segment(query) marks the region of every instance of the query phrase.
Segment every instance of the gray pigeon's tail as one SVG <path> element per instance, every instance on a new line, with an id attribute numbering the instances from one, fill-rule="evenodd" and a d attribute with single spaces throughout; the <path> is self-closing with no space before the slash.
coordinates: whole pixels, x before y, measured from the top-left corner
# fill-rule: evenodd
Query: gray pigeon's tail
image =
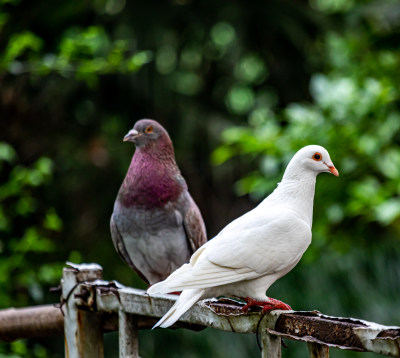
<path id="1" fill-rule="evenodd" d="M 153 329 L 158 327 L 165 328 L 169 327 L 173 324 L 188 310 L 200 299 L 204 292 L 204 289 L 187 289 L 182 292 L 178 299 L 168 312 L 157 322 Z"/>

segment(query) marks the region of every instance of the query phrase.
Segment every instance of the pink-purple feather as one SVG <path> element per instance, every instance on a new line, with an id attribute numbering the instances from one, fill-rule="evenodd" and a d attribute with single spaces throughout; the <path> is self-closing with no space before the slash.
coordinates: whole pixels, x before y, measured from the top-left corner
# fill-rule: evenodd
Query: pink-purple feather
<path id="1" fill-rule="evenodd" d="M 119 193 L 118 198 L 125 207 L 139 206 L 149 209 L 164 206 L 167 202 L 176 200 L 183 190 L 187 190 L 186 184 L 183 180 L 179 180 L 180 176 L 180 172 L 176 165 L 174 160 L 164 161 L 157 157 L 156 153 L 148 152 L 139 148 L 133 157 L 129 168 Z"/>

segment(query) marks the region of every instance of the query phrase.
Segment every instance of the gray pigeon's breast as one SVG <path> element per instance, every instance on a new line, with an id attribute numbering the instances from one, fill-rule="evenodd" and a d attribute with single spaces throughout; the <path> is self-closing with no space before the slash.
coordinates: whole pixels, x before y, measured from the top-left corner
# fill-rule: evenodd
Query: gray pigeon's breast
<path id="1" fill-rule="evenodd" d="M 188 241 L 184 230 L 182 214 L 177 209 L 177 203 L 169 203 L 161 208 L 156 208 L 149 210 L 142 208 L 127 208 L 121 205 L 116 202 L 113 213 L 118 212 L 115 220 L 121 235 L 125 248 L 134 264 L 152 284 L 166 278 L 172 272 L 183 264 L 189 261 L 190 255 L 190 250 Z"/>

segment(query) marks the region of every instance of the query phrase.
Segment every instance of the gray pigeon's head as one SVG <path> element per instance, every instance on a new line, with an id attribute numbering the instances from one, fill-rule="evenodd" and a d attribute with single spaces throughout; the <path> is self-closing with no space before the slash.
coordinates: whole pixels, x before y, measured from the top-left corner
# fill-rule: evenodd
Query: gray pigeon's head
<path id="1" fill-rule="evenodd" d="M 317 145 L 308 145 L 299 150 L 294 156 L 290 162 L 285 172 L 285 177 L 287 178 L 298 177 L 302 175 L 301 173 L 305 171 L 312 172 L 316 175 L 320 173 L 325 172 L 331 173 L 336 176 L 339 176 L 339 172 L 335 167 L 330 157 L 328 151 L 324 147 Z"/>
<path id="2" fill-rule="evenodd" d="M 141 119 L 135 123 L 134 127 L 126 134 L 123 140 L 126 141 L 132 142 L 139 148 L 158 145 L 158 146 L 169 145 L 171 142 L 170 138 L 167 132 L 157 121 L 149 119 Z"/>

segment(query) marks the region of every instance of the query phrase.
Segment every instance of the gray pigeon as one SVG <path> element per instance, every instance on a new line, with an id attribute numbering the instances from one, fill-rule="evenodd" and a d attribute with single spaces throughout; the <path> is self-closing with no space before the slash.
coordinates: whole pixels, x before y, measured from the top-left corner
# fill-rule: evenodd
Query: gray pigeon
<path id="1" fill-rule="evenodd" d="M 165 279 L 178 268 L 189 261 L 192 254 L 207 241 L 205 226 L 200 211 L 188 191 L 187 185 L 175 161 L 173 145 L 167 132 L 158 122 L 148 119 L 142 119 L 137 122 L 124 138 L 124 141 L 132 142 L 137 146 L 127 173 L 118 193 L 110 223 L 112 240 L 117 251 L 124 261 L 139 274 L 141 278 L 151 285 Z"/>

